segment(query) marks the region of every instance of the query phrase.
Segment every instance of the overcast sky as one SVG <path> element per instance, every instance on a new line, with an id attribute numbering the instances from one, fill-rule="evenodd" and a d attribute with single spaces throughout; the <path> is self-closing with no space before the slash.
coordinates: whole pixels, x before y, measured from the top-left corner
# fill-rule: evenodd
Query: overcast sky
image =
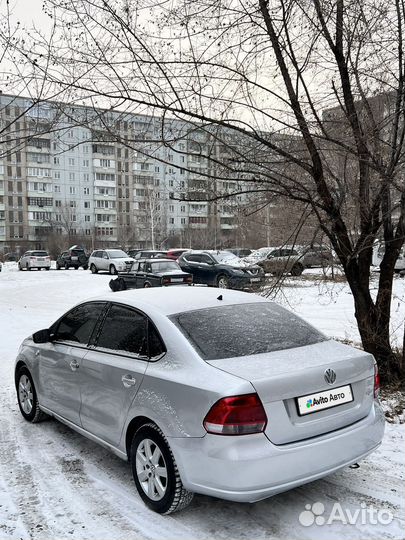
<path id="1" fill-rule="evenodd" d="M 50 28 L 50 19 L 42 11 L 43 0 L 10 0 L 10 10 L 12 13 L 12 21 L 16 22 L 19 21 L 24 26 L 29 27 L 34 26 L 38 29 L 44 30 Z M 2 11 L 4 12 L 6 0 L 0 0 L 2 7 Z"/>

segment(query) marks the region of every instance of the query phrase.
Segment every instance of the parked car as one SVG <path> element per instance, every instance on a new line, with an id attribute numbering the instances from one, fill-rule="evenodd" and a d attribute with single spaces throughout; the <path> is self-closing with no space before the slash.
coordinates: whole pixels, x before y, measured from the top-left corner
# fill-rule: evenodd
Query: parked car
<path id="1" fill-rule="evenodd" d="M 103 250 L 96 250 L 91 253 L 88 264 L 92 273 L 94 274 L 101 270 L 107 271 L 111 274 L 116 274 L 120 271 L 130 271 L 134 259 L 128 256 L 124 251 L 117 249 L 107 249 Z"/>
<path id="2" fill-rule="evenodd" d="M 56 263 L 56 269 L 59 270 L 62 268 L 68 269 L 72 267 L 76 269 L 82 266 L 84 270 L 87 270 L 89 266 L 88 265 L 89 258 L 84 249 L 77 246 L 73 246 L 59 255 L 57 256 Z"/>
<path id="3" fill-rule="evenodd" d="M 249 255 L 248 256 L 243 258 L 243 260 L 247 263 L 253 264 L 257 264 L 260 261 L 264 260 L 270 252 L 274 250 L 274 247 L 264 247 L 254 251 Z"/>
<path id="4" fill-rule="evenodd" d="M 263 268 L 266 273 L 270 273 L 276 275 L 280 275 L 290 273 L 294 276 L 298 276 L 301 275 L 305 267 L 302 261 L 302 255 L 295 249 L 284 247 L 285 248 L 273 249 L 264 259 L 256 263 Z"/>
<path id="5" fill-rule="evenodd" d="M 135 254 L 134 259 L 136 260 L 150 258 L 167 258 L 167 251 L 157 250 L 140 250 Z"/>
<path id="6" fill-rule="evenodd" d="M 124 273 L 114 280 L 110 280 L 110 288 L 115 292 L 121 290 L 140 288 L 158 287 L 176 285 L 190 285 L 193 279 L 191 274 L 183 272 L 175 260 L 159 259 L 147 259 L 134 262 L 129 273 Z"/>
<path id="7" fill-rule="evenodd" d="M 252 254 L 252 250 L 244 248 L 233 248 L 229 249 L 226 249 L 226 251 L 228 251 L 240 258 L 244 258 L 249 256 Z"/>
<path id="8" fill-rule="evenodd" d="M 190 249 L 182 248 L 176 248 L 172 249 L 169 249 L 166 254 L 166 256 L 167 258 L 176 260 L 184 253 L 190 251 Z"/>
<path id="9" fill-rule="evenodd" d="M 193 282 L 199 284 L 205 284 L 216 287 L 236 289 L 253 288 L 259 287 L 264 281 L 264 272 L 259 266 L 249 265 L 228 251 L 220 251 L 208 250 L 204 251 L 194 250 L 185 253 L 179 257 L 178 262 L 183 271 L 193 274 Z"/>
<path id="10" fill-rule="evenodd" d="M 128 250 L 127 252 L 130 257 L 134 258 L 135 255 L 140 251 L 142 251 L 142 249 L 130 249 L 132 250 Z"/>
<path id="11" fill-rule="evenodd" d="M 302 256 L 301 261 L 304 266 L 308 268 L 313 267 L 323 267 L 328 266 L 332 264 L 334 260 L 333 254 L 330 248 L 320 245 L 316 246 L 305 247 L 300 250 Z"/>
<path id="12" fill-rule="evenodd" d="M 15 382 L 19 407 L 23 418 L 32 423 L 40 421 L 46 413 L 129 461 L 139 495 L 152 510 L 166 514 L 182 509 L 190 503 L 194 492 L 240 502 L 254 502 L 325 476 L 359 461 L 379 447 L 383 436 L 385 420 L 378 398 L 379 384 L 378 370 L 371 354 L 329 339 L 296 315 L 262 297 L 235 291 L 224 291 L 220 296 L 215 289 L 192 287 L 167 288 L 118 292 L 83 302 L 67 312 L 48 329 L 40 330 L 23 341 L 15 363 Z"/>
<path id="13" fill-rule="evenodd" d="M 374 247 L 373 252 L 373 265 L 379 266 L 383 258 L 385 251 L 385 247 L 383 243 L 377 242 Z M 400 272 L 405 270 L 405 247 L 402 247 L 394 267 L 395 272 Z"/>
<path id="14" fill-rule="evenodd" d="M 33 250 L 29 251 L 26 251 L 20 258 L 18 262 L 18 270 L 31 270 L 35 268 L 39 270 L 43 268 L 49 270 L 51 266 L 51 262 L 50 257 L 47 251 L 39 250 Z"/>

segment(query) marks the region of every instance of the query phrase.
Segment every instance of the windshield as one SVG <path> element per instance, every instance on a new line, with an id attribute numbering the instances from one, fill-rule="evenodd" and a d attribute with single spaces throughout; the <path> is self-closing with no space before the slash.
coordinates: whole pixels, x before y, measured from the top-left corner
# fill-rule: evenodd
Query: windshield
<path id="1" fill-rule="evenodd" d="M 107 252 L 110 258 L 127 258 L 128 256 L 124 251 L 120 250 L 110 250 Z"/>
<path id="2" fill-rule="evenodd" d="M 200 356 L 206 360 L 212 360 L 246 356 L 305 346 L 324 341 L 326 337 L 300 318 L 278 305 L 270 302 L 234 305 L 204 309 L 173 315 L 171 319 L 195 348 Z"/>
<path id="3" fill-rule="evenodd" d="M 241 261 L 239 257 L 235 256 L 233 253 L 224 251 L 219 251 L 221 252 L 212 253 L 211 255 L 216 261 L 216 262 L 229 265 L 233 265 L 235 264 L 239 265 Z"/>
<path id="4" fill-rule="evenodd" d="M 159 261 L 161 262 L 156 262 L 152 263 L 152 271 L 154 272 L 175 271 L 181 271 L 181 269 L 179 265 L 174 261 Z"/>

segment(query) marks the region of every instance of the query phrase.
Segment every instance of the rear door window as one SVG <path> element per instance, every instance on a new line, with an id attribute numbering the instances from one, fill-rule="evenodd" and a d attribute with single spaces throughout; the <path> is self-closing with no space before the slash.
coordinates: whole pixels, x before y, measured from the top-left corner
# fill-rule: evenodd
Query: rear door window
<path id="1" fill-rule="evenodd" d="M 110 308 L 105 319 L 97 340 L 97 347 L 121 353 L 140 355 L 147 355 L 147 318 L 142 314 L 132 309 L 119 305 L 114 304 Z"/>

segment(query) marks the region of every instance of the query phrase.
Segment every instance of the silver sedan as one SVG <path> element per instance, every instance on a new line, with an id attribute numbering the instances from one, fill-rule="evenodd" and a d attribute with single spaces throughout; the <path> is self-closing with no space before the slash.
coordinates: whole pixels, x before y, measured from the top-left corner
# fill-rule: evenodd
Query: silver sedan
<path id="1" fill-rule="evenodd" d="M 100 297 L 78 304 L 51 326 L 27 338 L 20 347 L 15 368 L 15 380 L 20 411 L 26 420 L 36 423 L 46 415 L 52 416 L 130 462 L 137 490 L 146 504 L 155 511 L 166 514 L 182 509 L 191 501 L 194 492 L 236 501 L 253 502 L 317 479 L 360 460 L 378 447 L 383 437 L 384 419 L 378 400 L 379 377 L 375 362 L 370 354 L 330 340 L 294 314 L 261 297 L 241 292 L 201 288 L 129 290 Z"/>

